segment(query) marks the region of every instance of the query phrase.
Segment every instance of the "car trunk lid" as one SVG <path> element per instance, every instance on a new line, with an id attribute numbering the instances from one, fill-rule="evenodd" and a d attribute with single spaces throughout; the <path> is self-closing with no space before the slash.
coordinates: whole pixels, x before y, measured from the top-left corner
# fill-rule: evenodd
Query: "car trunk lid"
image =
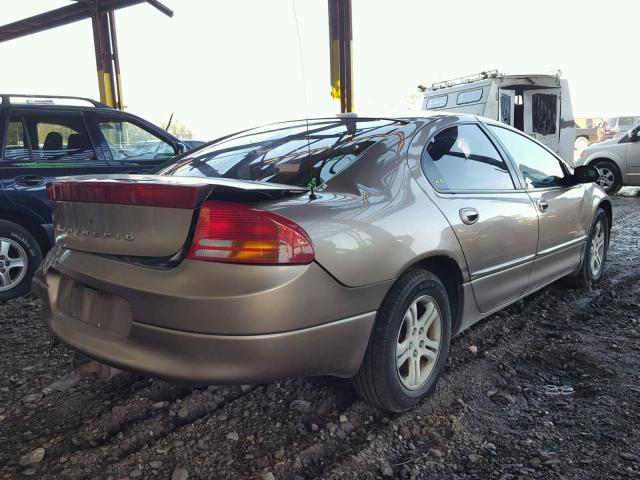
<path id="1" fill-rule="evenodd" d="M 194 214 L 204 200 L 215 199 L 246 203 L 298 193 L 305 189 L 284 185 L 216 178 L 177 177 L 158 175 L 106 175 L 102 176 L 61 178 L 49 184 L 48 189 L 53 208 L 56 243 L 64 248 L 102 254 L 131 257 L 170 258 L 183 250 L 194 223 Z"/>

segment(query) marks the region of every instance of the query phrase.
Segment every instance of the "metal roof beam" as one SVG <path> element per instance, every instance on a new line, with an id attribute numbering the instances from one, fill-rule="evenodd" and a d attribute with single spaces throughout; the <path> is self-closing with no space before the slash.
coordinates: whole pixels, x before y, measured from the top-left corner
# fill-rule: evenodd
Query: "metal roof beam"
<path id="1" fill-rule="evenodd" d="M 173 11 L 158 1 L 154 0 L 79 0 L 77 3 L 56 9 L 5 25 L 0 27 L 0 42 L 3 42 L 62 26 L 82 20 L 91 18 L 95 12 L 108 12 L 142 3 L 148 3 L 170 17 L 173 15 Z"/>

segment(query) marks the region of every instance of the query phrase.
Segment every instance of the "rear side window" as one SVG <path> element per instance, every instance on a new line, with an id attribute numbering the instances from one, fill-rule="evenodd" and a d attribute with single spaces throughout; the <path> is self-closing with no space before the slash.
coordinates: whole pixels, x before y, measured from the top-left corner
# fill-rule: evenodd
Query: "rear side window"
<path id="1" fill-rule="evenodd" d="M 516 163 L 524 178 L 527 188 L 544 188 L 558 186 L 563 186 L 566 182 L 566 175 L 559 159 L 542 147 L 530 139 L 520 134 L 504 128 L 493 126 L 487 127 L 494 133 L 509 152 Z"/>
<path id="2" fill-rule="evenodd" d="M 238 134 L 215 143 L 195 152 L 160 170 L 160 174 L 180 176 L 217 177 L 285 184 L 306 187 L 312 184 L 319 185 L 327 181 L 348 167 L 369 147 L 406 123 L 398 120 L 366 119 L 328 119 L 310 121 L 308 127 L 306 122 L 291 122 L 269 126 Z"/>
<path id="3" fill-rule="evenodd" d="M 79 163 L 95 161 L 96 156 L 83 119 L 80 114 L 49 114 L 25 113 L 20 115 L 15 114 L 10 117 L 6 147 L 5 160 L 13 162 L 31 162 L 26 166 L 37 167 L 59 167 Z"/>
<path id="4" fill-rule="evenodd" d="M 459 93 L 457 97 L 457 105 L 462 105 L 477 102 L 481 100 L 483 92 L 483 89 L 473 89 L 475 90 L 470 90 Z"/>
<path id="5" fill-rule="evenodd" d="M 447 128 L 435 135 L 429 142 L 424 151 L 422 159 L 422 165 L 429 180 L 436 189 L 445 191 L 468 190 L 495 190 L 514 189 L 514 185 L 506 164 L 492 143 L 479 126 L 472 124 L 466 124 Z"/>
<path id="6" fill-rule="evenodd" d="M 425 109 L 429 110 L 442 108 L 447 105 L 448 98 L 447 94 L 439 96 L 428 98 L 426 102 Z"/>

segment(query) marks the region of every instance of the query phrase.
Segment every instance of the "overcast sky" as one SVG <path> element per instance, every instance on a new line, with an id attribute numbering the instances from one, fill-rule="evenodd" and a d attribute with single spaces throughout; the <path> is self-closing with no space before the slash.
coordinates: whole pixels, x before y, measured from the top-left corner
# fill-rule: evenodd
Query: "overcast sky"
<path id="1" fill-rule="evenodd" d="M 426 84 L 495 68 L 508 73 L 547 73 L 559 70 L 569 80 L 575 116 L 640 114 L 640 96 L 637 92 L 639 70 L 635 52 L 640 5 L 637 0 L 582 1 L 456 0 L 353 0 L 355 106 L 357 111 L 382 112 L 402 108 L 419 83 Z M 292 0 L 237 0 L 224 2 L 205 0 L 164 0 L 176 13 L 171 19 L 145 4 L 118 11 L 116 15 L 126 109 L 153 121 L 167 120 L 171 113 L 191 128 L 197 138 L 207 139 L 242 128 L 279 120 L 336 113 L 340 107 L 330 98 L 327 0 L 295 0 L 302 45 L 301 61 Z M 91 24 L 89 20 L 0 44 L 0 92 L 64 94 L 98 97 Z M 0 25 L 71 3 L 63 0 L 22 0 L 0 9 Z M 306 108 L 305 103 L 303 76 L 306 80 Z"/>

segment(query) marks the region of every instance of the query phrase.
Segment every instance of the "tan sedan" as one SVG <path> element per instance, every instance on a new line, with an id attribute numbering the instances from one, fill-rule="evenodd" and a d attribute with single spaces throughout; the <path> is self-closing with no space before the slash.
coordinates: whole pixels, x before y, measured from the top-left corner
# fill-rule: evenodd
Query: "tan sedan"
<path id="1" fill-rule="evenodd" d="M 323 374 L 351 377 L 358 393 L 372 404 L 394 411 L 407 409 L 433 390 L 445 364 L 451 337 L 484 317 L 564 276 L 585 285 L 602 278 L 612 218 L 610 200 L 594 182 L 599 173 L 591 166 L 573 169 L 542 145 L 510 127 L 477 117 L 440 114 L 418 118 L 328 118 L 271 125 L 224 138 L 172 160 L 155 175 L 68 178 L 48 185 L 55 216 L 56 244 L 37 273 L 33 287 L 46 304 L 44 319 L 55 336 L 76 350 L 111 365 L 169 379 L 202 383 L 244 383 Z"/>

